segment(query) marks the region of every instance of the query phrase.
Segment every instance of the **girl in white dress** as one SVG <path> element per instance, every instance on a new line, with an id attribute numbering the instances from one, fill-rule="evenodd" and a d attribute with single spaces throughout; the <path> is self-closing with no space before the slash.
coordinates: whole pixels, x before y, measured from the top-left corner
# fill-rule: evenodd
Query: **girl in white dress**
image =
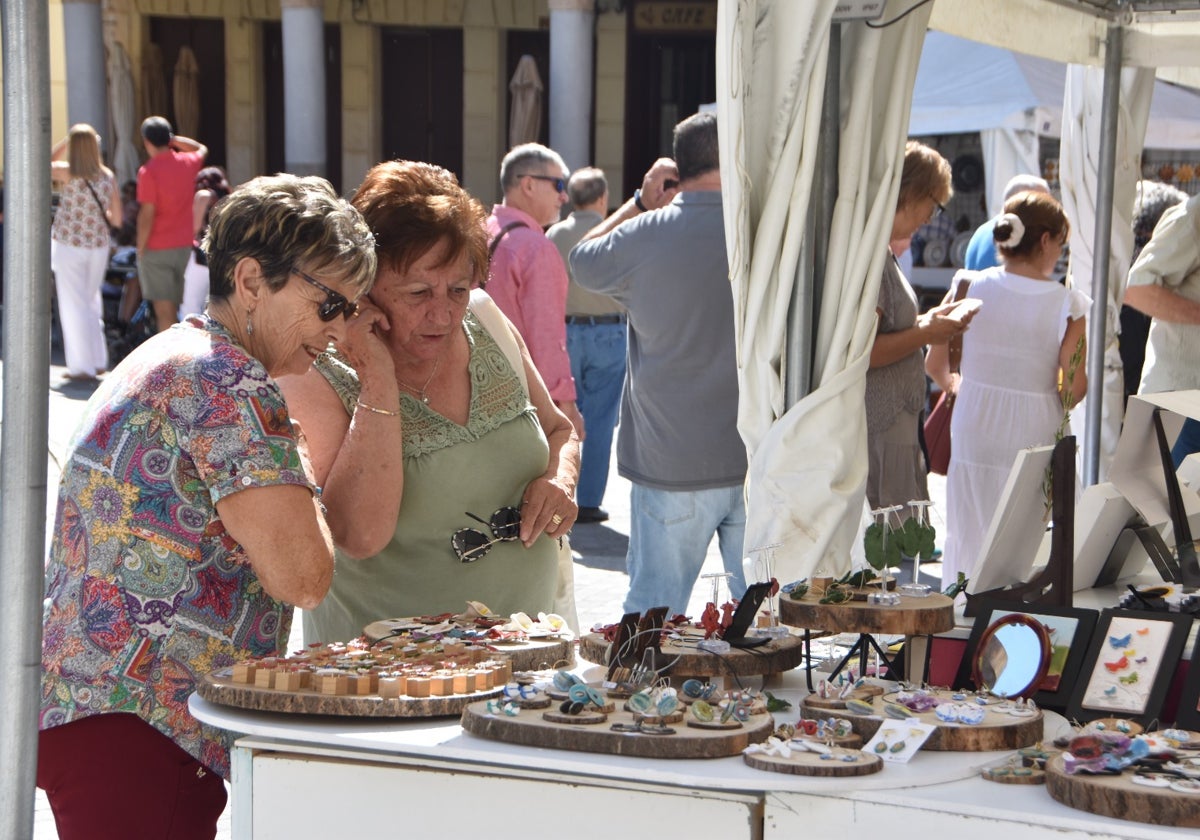
<path id="1" fill-rule="evenodd" d="M 1069 377 L 1071 356 L 1084 344 L 1090 298 L 1080 290 L 1055 283 L 1051 275 L 1069 233 L 1069 223 L 1059 202 L 1044 192 L 1022 192 L 1009 199 L 993 233 L 1002 265 L 980 273 L 971 283 L 968 295 L 984 302 L 964 338 L 960 373 L 951 375 L 946 345 L 933 345 L 926 360 L 927 373 L 946 391 L 957 395 L 951 426 L 952 454 L 947 486 L 947 539 L 943 562 L 943 585 L 953 584 L 960 570 L 970 576 L 1018 451 L 1026 448 L 1053 443 L 1067 404 L 1074 405 L 1087 393 L 1086 362 L 1080 362 Z"/>

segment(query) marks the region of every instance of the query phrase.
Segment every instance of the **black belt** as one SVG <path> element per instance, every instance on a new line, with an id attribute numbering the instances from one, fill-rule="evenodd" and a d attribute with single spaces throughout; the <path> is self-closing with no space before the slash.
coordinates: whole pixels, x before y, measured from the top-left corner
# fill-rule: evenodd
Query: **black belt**
<path id="1" fill-rule="evenodd" d="M 565 319 L 566 323 L 570 325 L 601 325 L 624 324 L 627 320 L 626 314 L 611 314 L 609 315 L 583 316 L 584 315 L 567 315 Z"/>

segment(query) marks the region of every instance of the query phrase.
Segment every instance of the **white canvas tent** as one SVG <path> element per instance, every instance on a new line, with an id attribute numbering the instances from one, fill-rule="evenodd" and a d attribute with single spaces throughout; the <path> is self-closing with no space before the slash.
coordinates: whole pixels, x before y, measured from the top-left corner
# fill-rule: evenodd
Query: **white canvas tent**
<path id="1" fill-rule="evenodd" d="M 983 135 L 982 145 L 988 212 L 998 213 L 1005 183 L 1018 173 L 1039 173 L 1038 137 L 1061 138 L 1063 105 L 1069 67 L 1064 63 L 972 41 L 939 31 L 927 33 L 917 73 L 910 113 L 909 135 L 916 136 L 979 132 Z M 1145 148 L 1200 151 L 1200 93 L 1162 81 L 1154 82 L 1144 144 Z"/>
<path id="2" fill-rule="evenodd" d="M 1066 134 L 1075 148 L 1062 175 L 1068 213 L 1090 207 L 1092 242 L 1071 239 L 1074 276 L 1105 302 L 1129 232 L 1113 222 L 1113 207 L 1133 200 L 1124 185 L 1138 176 L 1129 163 L 1141 153 L 1145 123 L 1138 72 L 1124 67 L 1200 65 L 1200 2 L 1130 2 L 1120 0 L 940 0 L 934 3 L 888 0 L 878 23 L 833 23 L 836 9 L 863 5 L 831 0 L 722 0 L 718 21 L 718 110 L 722 134 L 723 187 L 742 386 L 739 425 L 751 457 L 748 496 L 747 546 L 782 543 L 776 555 L 780 580 L 843 567 L 857 535 L 867 468 L 861 402 L 886 232 L 881 215 L 894 207 L 902 149 L 917 68 L 910 51 L 925 41 L 927 27 L 987 44 L 1078 65 Z M 1101 383 L 1103 352 L 1089 359 L 1089 379 Z M 805 250 L 827 241 L 829 257 L 822 263 Z M 1099 415 L 1087 412 L 1091 441 L 1099 439 Z M 1101 334 L 1091 347 L 1104 348 L 1104 318 L 1094 318 Z M 821 171 L 832 181 L 832 189 L 821 189 Z M 897 104 L 904 106 L 898 133 L 895 121 Z"/>

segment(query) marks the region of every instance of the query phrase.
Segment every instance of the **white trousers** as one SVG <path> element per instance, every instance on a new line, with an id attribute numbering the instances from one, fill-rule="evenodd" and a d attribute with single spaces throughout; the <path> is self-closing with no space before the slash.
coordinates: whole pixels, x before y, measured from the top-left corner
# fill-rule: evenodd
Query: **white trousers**
<path id="1" fill-rule="evenodd" d="M 207 266 L 198 265 L 195 260 L 194 248 L 192 253 L 189 257 L 184 276 L 185 280 L 183 298 L 178 313 L 179 321 L 189 314 L 199 314 L 204 312 L 209 294 L 209 270 Z"/>
<path id="2" fill-rule="evenodd" d="M 52 240 L 51 265 L 55 275 L 55 286 L 63 337 L 66 366 L 69 374 L 93 376 L 106 369 L 108 364 L 107 347 L 104 333 L 101 288 L 108 265 L 109 250 L 107 246 L 96 248 L 81 248 Z"/>

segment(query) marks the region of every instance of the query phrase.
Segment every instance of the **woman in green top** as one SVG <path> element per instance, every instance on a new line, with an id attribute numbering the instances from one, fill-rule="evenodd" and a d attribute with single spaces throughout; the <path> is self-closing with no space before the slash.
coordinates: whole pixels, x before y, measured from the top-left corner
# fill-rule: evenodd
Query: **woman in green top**
<path id="1" fill-rule="evenodd" d="M 558 539 L 575 521 L 578 439 L 570 422 L 553 404 L 518 334 L 506 320 L 501 322 L 508 335 L 491 336 L 471 310 L 491 302 L 471 292 L 486 279 L 487 248 L 483 209 L 446 170 L 426 163 L 391 161 L 372 168 L 352 201 L 374 231 L 379 267 L 373 293 L 350 325 L 348 340 L 306 375 L 281 381 L 291 411 L 305 432 L 339 555 L 333 586 L 321 605 L 304 615 L 305 642 L 346 640 L 360 635 L 365 624 L 384 618 L 463 611 L 467 600 L 481 600 L 498 613 L 551 611 L 556 590 Z M 514 342 L 524 366 L 523 379 L 508 361 Z"/>

